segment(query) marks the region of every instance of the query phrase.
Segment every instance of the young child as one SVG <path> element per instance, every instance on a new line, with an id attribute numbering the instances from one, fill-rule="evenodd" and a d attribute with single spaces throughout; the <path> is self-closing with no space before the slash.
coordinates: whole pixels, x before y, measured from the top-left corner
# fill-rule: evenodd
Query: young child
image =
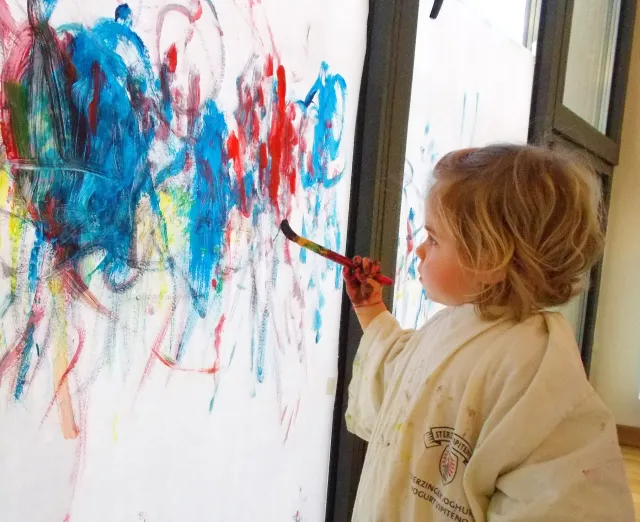
<path id="1" fill-rule="evenodd" d="M 597 178 L 574 160 L 549 150 L 527 146 L 502 145 L 451 152 L 438 163 L 425 205 L 427 239 L 418 249 L 420 277 L 429 299 L 449 306 L 416 331 L 404 331 L 382 303 L 381 287 L 370 277 L 380 270 L 377 263 L 356 257 L 357 270 L 345 270 L 346 287 L 364 332 L 354 365 L 346 417 L 349 430 L 370 443 L 352 516 L 355 522 L 463 521 L 488 522 L 633 522 L 634 514 L 613 418 L 586 379 L 572 329 L 562 315 L 544 310 L 563 304 L 583 288 L 584 276 L 602 253 L 603 239 L 600 218 L 600 191 Z"/>

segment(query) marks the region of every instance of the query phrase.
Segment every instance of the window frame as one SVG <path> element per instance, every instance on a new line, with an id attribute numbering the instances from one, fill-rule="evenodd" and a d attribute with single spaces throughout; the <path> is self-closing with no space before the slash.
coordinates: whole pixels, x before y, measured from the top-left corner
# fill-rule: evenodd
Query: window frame
<path id="1" fill-rule="evenodd" d="M 563 98 L 566 75 L 573 14 L 574 0 L 544 0 L 542 4 L 538 37 L 538 53 L 534 78 L 533 101 L 531 115 L 530 141 L 537 143 L 550 143 L 554 135 L 560 135 L 580 149 L 587 151 L 612 167 L 618 164 L 622 122 L 630 62 L 631 46 L 635 22 L 636 4 L 635 0 L 621 0 L 619 21 L 606 132 L 602 133 L 563 104 Z"/>

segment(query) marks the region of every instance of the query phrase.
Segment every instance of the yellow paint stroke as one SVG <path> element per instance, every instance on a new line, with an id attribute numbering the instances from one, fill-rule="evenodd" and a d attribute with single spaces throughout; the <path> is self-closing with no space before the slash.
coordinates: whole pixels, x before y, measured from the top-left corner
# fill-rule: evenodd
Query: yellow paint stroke
<path id="1" fill-rule="evenodd" d="M 9 189 L 11 182 L 6 170 L 0 168 L 0 208 L 6 208 L 8 201 Z"/>
<path id="2" fill-rule="evenodd" d="M 175 251 L 184 247 L 186 243 L 185 231 L 188 226 L 188 215 L 191 204 L 190 197 L 187 191 L 177 188 L 172 189 L 159 192 L 159 204 L 163 219 L 167 238 L 167 246 L 170 251 Z M 160 243 L 164 242 L 161 238 Z"/>
<path id="3" fill-rule="evenodd" d="M 57 389 L 57 399 L 63 435 L 65 439 L 73 439 L 77 437 L 79 432 L 75 419 L 72 402 L 67 379 L 60 386 L 59 384 L 68 367 L 67 348 L 68 343 L 65 299 L 61 277 L 54 277 L 49 280 L 49 287 L 53 297 L 54 309 L 56 313 L 57 324 L 53 331 L 54 382 L 55 389 Z"/>
<path id="4" fill-rule="evenodd" d="M 20 244 L 23 231 L 23 221 L 13 215 L 9 217 L 9 238 L 11 246 L 11 267 L 12 269 L 10 277 L 11 289 L 12 294 L 15 294 L 17 289 L 17 269 L 19 260 Z"/>
<path id="5" fill-rule="evenodd" d="M 25 206 L 19 199 L 13 198 L 11 212 L 8 222 L 9 224 L 9 236 L 11 255 L 10 261 L 12 270 L 10 277 L 11 293 L 15 296 L 17 288 L 17 278 L 20 249 L 24 227 L 24 223 L 23 219 L 27 214 Z"/>
<path id="6" fill-rule="evenodd" d="M 9 194 L 12 183 L 11 179 L 5 169 L 0 169 L 0 209 L 4 209 L 11 212 L 8 222 L 9 230 L 9 237 L 11 248 L 11 262 L 12 274 L 10 277 L 10 281 L 12 294 L 15 294 L 17 283 L 16 270 L 19 251 L 19 244 L 22 233 L 22 221 L 13 216 L 15 210 L 10 208 L 10 198 Z M 2 244 L 2 238 L 5 234 L 0 234 L 0 247 Z"/>
<path id="7" fill-rule="evenodd" d="M 135 223 L 136 221 L 136 241 L 139 259 L 135 260 L 143 263 L 147 262 L 150 255 L 154 248 L 153 244 L 154 232 L 154 227 L 153 216 L 148 199 L 144 198 L 140 202 L 136 208 Z"/>
<path id="8" fill-rule="evenodd" d="M 159 276 L 159 303 L 161 304 L 163 301 L 169 290 L 169 281 L 168 277 L 164 274 L 160 273 Z"/>
<path id="9" fill-rule="evenodd" d="M 175 228 L 169 225 L 175 222 L 176 214 L 172 196 L 166 192 L 159 192 L 159 203 L 160 209 L 167 225 L 167 237 L 170 249 L 174 245 L 175 241 Z"/>

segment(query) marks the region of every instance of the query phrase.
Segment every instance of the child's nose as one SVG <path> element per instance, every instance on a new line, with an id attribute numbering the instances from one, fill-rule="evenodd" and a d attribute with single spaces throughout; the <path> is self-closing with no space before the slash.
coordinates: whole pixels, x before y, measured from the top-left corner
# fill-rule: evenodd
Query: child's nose
<path id="1" fill-rule="evenodd" d="M 424 242 L 417 247 L 416 252 L 417 255 L 421 261 L 424 261 L 426 252 L 425 253 L 426 246 Z"/>

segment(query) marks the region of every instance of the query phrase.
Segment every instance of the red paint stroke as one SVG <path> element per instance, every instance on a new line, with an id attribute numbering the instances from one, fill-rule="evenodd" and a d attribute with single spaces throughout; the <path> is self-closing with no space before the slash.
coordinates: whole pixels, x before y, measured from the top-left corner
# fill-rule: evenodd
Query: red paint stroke
<path id="1" fill-rule="evenodd" d="M 267 61 L 265 65 L 265 76 L 268 77 L 272 77 L 273 75 L 274 69 L 273 58 L 272 54 L 267 56 Z"/>
<path id="2" fill-rule="evenodd" d="M 11 12 L 5 0 L 0 0 L 0 35 L 2 42 L 3 50 L 6 50 L 13 43 L 13 39 L 18 32 L 18 27 L 14 18 L 12 17 Z"/>
<path id="3" fill-rule="evenodd" d="M 191 8 L 173 3 L 162 8 L 157 18 L 156 27 L 157 56 L 161 56 L 160 50 L 161 34 L 167 15 L 171 13 L 177 13 L 182 15 L 193 25 L 200 20 L 203 14 L 203 7 L 201 1 L 198 0 L 192 8 Z M 218 33 L 222 38 L 223 32 L 218 19 L 215 15 L 213 19 Z M 186 40 L 187 44 L 191 39 L 193 35 L 193 30 L 191 27 Z M 177 65 L 177 50 L 176 52 L 176 67 Z M 196 10 L 192 10 L 194 6 Z M 175 72 L 175 67 L 173 71 L 169 72 Z"/>
<path id="4" fill-rule="evenodd" d="M 225 315 L 222 315 L 214 331 L 215 337 L 214 345 L 216 349 L 216 352 L 218 352 L 221 346 L 222 334 L 225 323 L 226 320 Z"/>
<path id="5" fill-rule="evenodd" d="M 177 362 L 172 358 L 164 354 L 159 353 L 157 350 L 153 350 L 153 353 L 156 357 L 163 365 L 172 370 L 177 371 L 190 373 L 213 374 L 217 373 L 219 369 L 219 365 L 217 360 L 211 367 L 199 368 L 186 368 L 179 366 Z"/>
<path id="6" fill-rule="evenodd" d="M 198 0 L 195 12 L 192 12 L 188 7 L 175 4 L 166 5 L 159 13 L 156 23 L 156 30 L 158 50 L 157 56 L 162 56 L 159 52 L 160 38 L 163 26 L 167 15 L 173 12 L 178 13 L 182 15 L 189 20 L 190 24 L 194 24 L 202 15 L 202 6 Z"/>
<path id="7" fill-rule="evenodd" d="M 84 460 L 86 460 L 86 444 L 87 422 L 88 417 L 87 412 L 87 405 L 80 395 L 78 398 L 79 403 L 78 410 L 79 423 L 80 427 L 78 441 L 75 458 L 74 466 L 71 474 L 70 481 L 72 485 L 72 490 L 68 500 L 67 516 L 70 516 L 77 489 L 78 481 L 80 474 L 80 469 Z"/>
<path id="8" fill-rule="evenodd" d="M 250 166 L 255 163 L 256 150 L 260 136 L 260 118 L 255 107 L 251 86 L 238 81 L 237 91 L 238 97 L 238 108 L 235 112 L 237 124 L 237 135 L 232 132 L 228 143 L 228 152 L 230 157 L 234 162 L 236 174 L 238 178 L 238 187 L 240 195 L 239 209 L 244 216 L 249 217 L 251 211 L 248 207 L 244 177 L 246 168 L 244 158 Z"/>
<path id="9" fill-rule="evenodd" d="M 168 312 L 165 321 L 152 346 L 151 352 L 148 359 L 142 374 L 138 388 L 138 392 L 139 392 L 150 373 L 151 368 L 157 356 L 159 347 L 163 341 L 172 318 L 174 311 L 173 306 Z"/>
<path id="10" fill-rule="evenodd" d="M 198 21 L 201 17 L 203 13 L 203 9 L 202 5 L 200 1 L 198 1 L 196 13 L 195 11 L 194 16 L 194 21 Z"/>
<path id="11" fill-rule="evenodd" d="M 214 331 L 214 347 L 216 355 L 216 359 L 214 365 L 216 372 L 219 370 L 220 362 L 220 349 L 222 341 L 222 335 L 226 319 L 224 313 L 220 318 L 218 323 Z"/>
<path id="12" fill-rule="evenodd" d="M 292 424 L 293 416 L 290 416 L 285 435 L 284 442 L 287 442 Z"/>
<path id="13" fill-rule="evenodd" d="M 289 195 L 294 195 L 296 191 L 296 158 L 294 154 L 299 141 L 293 124 L 296 118 L 296 105 L 291 103 L 288 107 L 288 111 L 287 118 L 285 123 L 283 139 L 283 163 L 286 176 L 289 183 Z"/>
<path id="14" fill-rule="evenodd" d="M 44 213 L 42 219 L 46 225 L 46 229 L 45 236 L 48 240 L 60 237 L 62 230 L 62 226 L 55 220 L 56 200 L 53 198 L 46 195 Z"/>
<path id="15" fill-rule="evenodd" d="M 11 124 L 6 122 L 6 120 L 0 123 L 0 132 L 2 136 L 2 140 L 5 146 L 5 152 L 8 160 L 14 160 L 19 159 L 19 155 L 16 143 L 15 136 L 11 127 Z"/>
<path id="16" fill-rule="evenodd" d="M 34 43 L 34 37 L 33 32 L 30 26 L 25 25 L 11 37 L 11 45 L 5 48 L 5 59 L 2 69 L 2 77 L 5 82 L 9 81 L 19 83 L 25 75 L 30 63 L 31 53 Z M 8 110 L 8 106 L 3 106 L 3 110 Z M 5 103 L 7 98 L 2 98 Z M 3 91 L 3 97 L 7 94 Z"/>
<path id="17" fill-rule="evenodd" d="M 8 368 L 14 365 L 19 356 L 21 356 L 22 352 L 26 343 L 27 338 L 28 334 L 28 329 L 31 323 L 28 323 L 25 331 L 17 342 L 12 349 L 5 353 L 5 354 L 0 360 L 0 382 L 4 374 Z"/>
<path id="18" fill-rule="evenodd" d="M 169 73 L 175 73 L 177 68 L 177 61 L 178 57 L 176 45 L 172 44 L 166 53 L 167 67 Z"/>
<path id="19" fill-rule="evenodd" d="M 260 182 L 263 187 L 265 183 L 266 171 L 269 164 L 267 146 L 265 143 L 261 143 L 259 149 L 259 168 Z"/>
<path id="20" fill-rule="evenodd" d="M 414 239 L 412 230 L 411 221 L 410 219 L 407 219 L 407 254 L 411 253 L 413 251 L 414 245 Z"/>
<path id="21" fill-rule="evenodd" d="M 300 152 L 307 148 L 300 148 L 303 119 L 297 103 L 287 103 L 287 81 L 285 68 L 278 64 L 272 55 L 268 55 L 262 66 L 256 65 L 252 70 L 247 70 L 237 83 L 238 107 L 235 113 L 237 129 L 232 135 L 227 148 L 230 156 L 238 154 L 244 159 L 241 173 L 237 167 L 238 161 L 234 159 L 236 174 L 245 177 L 248 172 L 258 171 L 259 177 L 257 184 L 260 196 L 264 198 L 274 212 L 276 219 L 290 214 L 293 197 L 297 189 L 297 178 Z M 271 97 L 265 97 L 265 93 L 269 93 Z"/>
<path id="22" fill-rule="evenodd" d="M 284 244 L 284 260 L 287 265 L 291 265 L 292 263 L 292 259 L 291 252 L 290 243 L 291 242 L 287 241 Z"/>
<path id="23" fill-rule="evenodd" d="M 261 108 L 265 106 L 265 102 L 264 91 L 262 85 L 258 85 L 257 87 L 258 99 L 258 103 Z"/>
<path id="24" fill-rule="evenodd" d="M 295 192 L 296 184 L 296 176 L 294 156 L 293 152 L 298 141 L 293 125 L 296 115 L 295 105 L 288 106 L 286 102 L 286 73 L 283 66 L 279 65 L 277 69 L 277 86 L 276 90 L 277 106 L 272 115 L 271 128 L 268 141 L 269 151 L 271 157 L 269 187 L 269 198 L 276 214 L 276 219 L 280 218 L 281 213 L 280 202 L 281 177 L 283 173 L 289 182 L 289 192 L 285 194 L 285 201 L 287 208 L 290 204 L 290 196 Z M 272 61 L 271 56 L 268 61 Z"/>
<path id="25" fill-rule="evenodd" d="M 237 177 L 239 198 L 240 198 L 239 207 L 240 211 L 244 216 L 249 217 L 250 214 L 247 205 L 246 191 L 244 178 L 243 155 L 241 150 L 239 141 L 235 133 L 232 132 L 228 140 L 227 146 L 229 158 L 233 161 Z"/>
<path id="26" fill-rule="evenodd" d="M 301 401 L 300 396 L 297 401 L 296 408 L 294 415 L 294 419 L 296 419 L 298 415 L 299 411 L 300 403 Z"/>
<path id="27" fill-rule="evenodd" d="M 193 156 L 191 152 L 192 151 L 187 150 L 186 153 L 184 168 L 184 172 L 189 172 L 193 168 L 194 162 Z"/>
<path id="28" fill-rule="evenodd" d="M 65 270 L 60 274 L 63 286 L 65 290 L 73 300 L 80 298 L 86 304 L 95 311 L 107 317 L 115 317 L 111 310 L 110 310 L 100 303 L 96 296 L 91 291 L 76 270 L 70 268 Z"/>
<path id="29" fill-rule="evenodd" d="M 24 331 L 14 346 L 14 347 L 7 351 L 1 359 L 0 357 L 0 382 L 4 374 L 9 368 L 13 366 L 21 355 L 25 347 L 31 327 L 35 331 L 36 327 L 45 316 L 44 308 L 35 304 L 40 301 L 41 287 L 38 283 L 35 294 L 34 301 L 30 315 L 26 325 Z"/>
<path id="30" fill-rule="evenodd" d="M 224 239 L 225 248 L 229 248 L 231 245 L 231 238 L 233 230 L 233 224 L 229 221 L 226 226 L 225 230 Z"/>
<path id="31" fill-rule="evenodd" d="M 298 398 L 296 408 L 293 414 L 289 417 L 289 421 L 287 427 L 285 435 L 284 441 L 285 443 L 288 439 L 291 427 L 293 422 L 297 417 L 299 409 L 300 403 L 300 398 Z"/>
<path id="32" fill-rule="evenodd" d="M 98 119 L 97 115 L 100 98 L 101 89 L 105 79 L 104 73 L 101 70 L 98 62 L 93 62 L 91 71 L 93 79 L 93 97 L 89 107 L 89 123 L 91 132 L 94 136 L 97 132 Z"/>
<path id="33" fill-rule="evenodd" d="M 136 392 L 136 397 L 140 391 L 149 375 L 152 367 L 156 359 L 155 355 L 151 352 L 148 358 L 142 373 Z"/>
<path id="34" fill-rule="evenodd" d="M 76 326 L 76 331 L 79 338 L 77 348 L 72 358 L 57 384 L 51 401 L 50 402 L 44 415 L 41 424 L 47 418 L 50 413 L 53 406 L 58 398 L 61 389 L 64 385 L 69 375 L 75 367 L 83 350 L 85 341 L 85 332 L 83 328 Z M 77 436 L 79 431 L 74 419 L 72 419 L 74 424 L 73 429 Z"/>
<path id="35" fill-rule="evenodd" d="M 185 368 L 180 366 L 175 359 L 165 354 L 161 353 L 160 348 L 166 336 L 173 314 L 173 310 L 169 310 L 166 319 L 162 328 L 156 337 L 151 349 L 151 354 L 143 372 L 138 390 L 140 390 L 149 374 L 153 358 L 154 358 L 169 369 L 176 371 L 192 373 L 211 374 L 217 373 L 219 369 L 219 362 L 217 359 L 211 367 L 199 368 Z"/>
<path id="36" fill-rule="evenodd" d="M 192 71 L 189 76 L 189 88 L 187 96 L 187 107 L 188 131 L 191 136 L 194 133 L 198 118 L 201 99 L 200 75 Z"/>

